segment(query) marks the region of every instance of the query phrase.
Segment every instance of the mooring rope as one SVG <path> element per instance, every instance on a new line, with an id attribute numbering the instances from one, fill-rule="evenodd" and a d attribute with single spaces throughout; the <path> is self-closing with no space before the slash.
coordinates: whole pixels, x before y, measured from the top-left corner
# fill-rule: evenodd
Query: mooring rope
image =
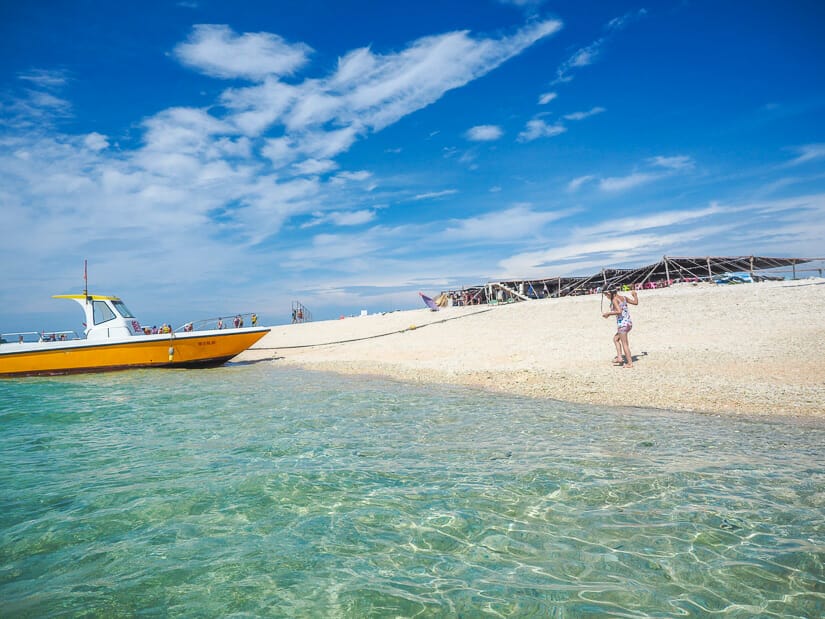
<path id="1" fill-rule="evenodd" d="M 269 347 L 253 347 L 248 350 L 282 350 L 306 348 L 356 342 L 379 338 L 402 333 L 419 329 L 432 325 L 441 324 L 454 320 L 493 311 L 497 307 L 493 307 L 471 313 L 453 317 L 420 325 L 415 325 L 399 330 L 363 337 L 321 343 L 289 346 Z"/>

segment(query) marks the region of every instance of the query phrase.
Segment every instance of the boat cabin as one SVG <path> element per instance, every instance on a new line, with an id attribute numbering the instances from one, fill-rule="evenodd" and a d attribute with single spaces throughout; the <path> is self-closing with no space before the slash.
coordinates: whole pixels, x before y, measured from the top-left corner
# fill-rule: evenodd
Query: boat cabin
<path id="1" fill-rule="evenodd" d="M 82 306 L 85 314 L 85 337 L 90 340 L 105 339 L 145 334 L 138 321 L 121 300 L 117 297 L 111 296 L 75 294 L 56 295 L 52 298 L 74 300 Z"/>

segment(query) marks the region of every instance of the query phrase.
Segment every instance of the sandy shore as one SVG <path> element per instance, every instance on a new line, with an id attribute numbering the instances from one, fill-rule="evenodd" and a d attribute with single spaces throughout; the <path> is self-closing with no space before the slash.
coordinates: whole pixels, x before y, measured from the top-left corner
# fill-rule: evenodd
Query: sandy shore
<path id="1" fill-rule="evenodd" d="M 772 282 L 726 286 L 681 284 L 668 289 L 639 292 L 640 304 L 630 309 L 634 323 L 629 342 L 636 361 L 634 369 L 613 367 L 615 320 L 601 318 L 600 296 L 568 297 L 488 307 L 448 308 L 438 312 L 423 309 L 330 321 L 272 327 L 272 332 L 239 360 L 273 359 L 272 363 L 341 373 L 382 375 L 410 382 L 464 384 L 501 392 L 584 403 L 639 406 L 711 412 L 825 417 L 825 279 L 810 279 L 793 282 Z"/>

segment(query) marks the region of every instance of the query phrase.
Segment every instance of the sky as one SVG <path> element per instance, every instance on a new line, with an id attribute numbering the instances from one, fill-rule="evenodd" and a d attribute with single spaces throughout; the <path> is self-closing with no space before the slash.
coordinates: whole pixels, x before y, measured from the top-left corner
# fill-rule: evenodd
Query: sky
<path id="1" fill-rule="evenodd" d="M 707 1 L 474 0 L 461 2 L 324 0 L 113 2 L 44 0 L 40 2 L 0 2 L 0 260 L 0 331 L 77 328 L 82 317 L 75 306 L 50 295 L 83 291 L 83 262 L 88 259 L 89 291 L 120 296 L 143 323 L 158 324 L 256 311 L 266 325 L 289 323 L 292 301 L 301 301 L 317 319 L 422 307 L 418 295 L 508 278 L 535 278 L 585 274 L 607 267 L 639 266 L 669 256 L 744 255 L 822 257 L 825 248 L 825 2 Z"/>

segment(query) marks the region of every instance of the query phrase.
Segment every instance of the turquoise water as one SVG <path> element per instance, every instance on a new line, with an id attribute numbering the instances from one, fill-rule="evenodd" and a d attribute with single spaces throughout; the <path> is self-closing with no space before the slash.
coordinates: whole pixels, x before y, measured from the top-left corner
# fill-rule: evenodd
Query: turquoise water
<path id="1" fill-rule="evenodd" d="M 825 612 L 825 426 L 631 409 L 609 409 L 486 394 L 458 388 L 431 388 L 289 370 L 265 363 L 196 371 L 140 371 L 68 377 L 0 381 L 0 615 L 7 617 L 103 616 L 464 617 L 721 616 L 730 617 L 821 617 Z"/>

